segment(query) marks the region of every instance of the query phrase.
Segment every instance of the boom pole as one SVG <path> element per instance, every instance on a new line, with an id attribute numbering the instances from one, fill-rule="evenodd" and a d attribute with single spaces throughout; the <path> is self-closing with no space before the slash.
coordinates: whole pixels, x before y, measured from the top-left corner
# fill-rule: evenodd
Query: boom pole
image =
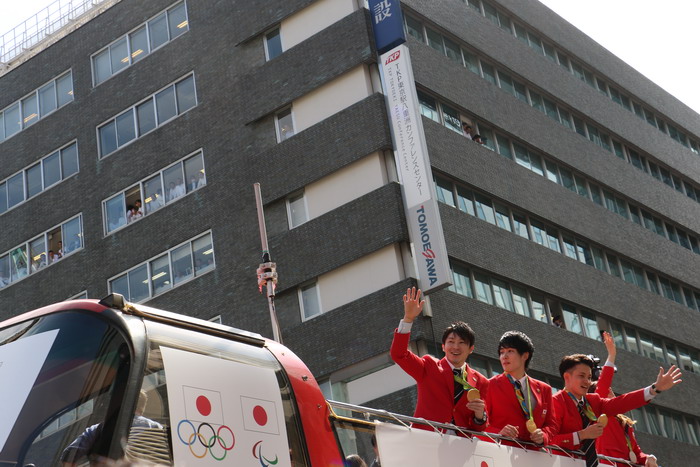
<path id="1" fill-rule="evenodd" d="M 281 331 L 277 317 L 274 302 L 277 279 L 276 264 L 272 262 L 268 248 L 267 236 L 261 194 L 260 183 L 256 182 L 254 187 L 262 251 L 262 262 L 257 270 L 259 289 L 261 293 L 264 286 L 266 289 L 273 335 L 273 339 L 281 344 L 282 340 Z"/>

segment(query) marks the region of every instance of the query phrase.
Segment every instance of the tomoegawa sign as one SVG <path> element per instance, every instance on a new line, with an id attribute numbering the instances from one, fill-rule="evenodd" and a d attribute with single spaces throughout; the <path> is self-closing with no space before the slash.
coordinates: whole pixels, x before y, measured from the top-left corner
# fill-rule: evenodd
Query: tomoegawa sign
<path id="1" fill-rule="evenodd" d="M 409 51 L 404 43 L 400 6 L 398 0 L 372 0 L 370 4 L 375 41 L 381 54 L 379 66 L 382 78 L 383 91 L 385 95 L 394 145 L 396 163 L 402 186 L 402 192 L 411 242 L 414 248 L 414 256 L 417 269 L 419 287 L 426 293 L 443 288 L 451 284 L 451 274 L 430 167 L 430 163 L 417 98 Z M 390 45 L 394 47 L 385 52 Z M 402 25 L 397 29 L 396 24 Z"/>

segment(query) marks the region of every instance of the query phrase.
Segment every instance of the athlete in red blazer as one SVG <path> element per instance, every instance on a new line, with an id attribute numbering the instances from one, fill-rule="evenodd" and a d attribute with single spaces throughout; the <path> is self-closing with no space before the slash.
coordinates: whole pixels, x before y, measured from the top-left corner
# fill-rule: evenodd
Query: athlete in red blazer
<path id="1" fill-rule="evenodd" d="M 395 332 L 390 352 L 393 360 L 417 382 L 418 396 L 414 417 L 442 423 L 453 423 L 471 430 L 481 431 L 486 424 L 486 405 L 484 400 L 488 392 L 488 379 L 467 365 L 466 360 L 474 348 L 474 333 L 464 322 L 455 323 L 446 329 L 443 335 L 442 348 L 446 356 L 439 360 L 430 355 L 418 356 L 409 350 L 410 332 L 410 325 L 421 312 L 424 302 L 420 300 L 420 290 L 409 289 L 404 297 L 404 318 Z M 455 381 L 454 368 L 461 369 L 466 387 L 455 404 Z M 469 402 L 467 394 L 470 388 L 479 389 L 481 398 Z M 426 425 L 415 425 L 419 428 L 432 429 Z"/>
<path id="2" fill-rule="evenodd" d="M 502 336 L 499 343 L 499 357 L 504 373 L 489 379 L 489 389 L 486 401 L 489 412 L 489 425 L 485 431 L 540 444 L 548 444 L 551 436 L 550 428 L 552 416 L 552 391 L 549 385 L 528 376 L 526 371 L 535 348 L 528 336 L 518 331 L 509 331 Z M 522 404 L 517 395 L 515 380 L 521 384 Z M 523 403 L 531 416 L 526 416 Z M 528 420 L 533 419 L 529 424 L 532 431 L 528 430 Z"/>
<path id="3" fill-rule="evenodd" d="M 602 414 L 606 414 L 611 419 L 619 414 L 642 406 L 658 393 L 671 388 L 680 381 L 680 371 L 673 365 L 665 375 L 661 369 L 655 383 L 647 388 L 641 389 L 613 398 L 603 398 L 596 394 L 588 394 L 587 391 L 591 384 L 592 371 L 595 365 L 591 357 L 581 354 L 576 354 L 563 357 L 559 369 L 565 383 L 565 389 L 556 394 L 553 399 L 555 416 L 553 420 L 553 427 L 558 433 L 551 442 L 567 449 L 580 449 L 582 440 L 589 439 L 595 439 L 602 435 L 604 426 L 594 421 Z M 594 420 L 585 429 L 577 405 L 577 401 L 585 400 L 587 408 Z"/>
<path id="4" fill-rule="evenodd" d="M 614 418 L 610 419 L 601 436 L 596 439 L 596 450 L 598 454 L 606 456 L 619 458 L 649 467 L 658 467 L 656 456 L 643 453 L 636 440 L 633 426 L 635 422 L 625 415 L 621 414 Z M 594 392 L 600 396 L 610 398 L 615 397 L 611 387 L 614 374 L 614 364 L 616 353 L 613 339 L 608 333 L 604 333 L 604 341 L 608 350 L 608 357 L 597 382 L 593 383 L 588 392 Z M 602 459 L 599 464 L 606 465 L 617 465 L 621 467 L 628 464 L 616 463 Z"/>

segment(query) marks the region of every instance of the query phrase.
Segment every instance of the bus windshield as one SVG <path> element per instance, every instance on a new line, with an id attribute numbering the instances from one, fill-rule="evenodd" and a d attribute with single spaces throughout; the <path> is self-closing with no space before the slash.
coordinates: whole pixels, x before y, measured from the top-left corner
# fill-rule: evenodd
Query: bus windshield
<path id="1" fill-rule="evenodd" d="M 119 411 L 132 357 L 127 341 L 120 330 L 98 313 L 75 310 L 52 314 L 31 320 L 0 330 L 0 398 L 4 406 L 0 411 L 0 465 L 76 465 L 87 461 L 76 456 L 75 450 L 66 449 L 91 430 L 90 453 L 107 455 L 113 447 L 113 432 Z"/>

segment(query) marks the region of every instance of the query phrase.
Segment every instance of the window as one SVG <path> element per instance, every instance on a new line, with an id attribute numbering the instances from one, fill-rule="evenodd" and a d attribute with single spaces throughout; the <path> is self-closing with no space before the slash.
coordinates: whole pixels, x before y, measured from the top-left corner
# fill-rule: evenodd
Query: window
<path id="1" fill-rule="evenodd" d="M 481 61 L 481 66 L 484 79 L 491 83 L 495 85 L 497 84 L 495 72 L 494 67 Z"/>
<path id="2" fill-rule="evenodd" d="M 491 288 L 489 284 L 489 278 L 482 274 L 474 273 L 474 278 L 476 297 L 477 300 L 490 304 L 494 305 L 494 300 Z"/>
<path id="3" fill-rule="evenodd" d="M 469 215 L 476 216 L 473 201 L 473 193 L 465 188 L 457 186 L 457 194 L 459 205 L 459 209 L 464 212 L 468 213 Z"/>
<path id="4" fill-rule="evenodd" d="M 426 27 L 426 33 L 428 41 L 428 45 L 442 54 L 445 54 L 445 51 L 443 43 L 441 34 L 431 29 Z"/>
<path id="5" fill-rule="evenodd" d="M 283 51 L 281 42 L 280 29 L 276 28 L 265 35 L 264 43 L 266 58 L 268 61 L 282 54 Z"/>
<path id="6" fill-rule="evenodd" d="M 513 218 L 514 232 L 525 239 L 530 239 L 529 234 L 527 226 L 527 221 L 525 216 L 513 213 Z"/>
<path id="7" fill-rule="evenodd" d="M 314 317 L 322 313 L 319 292 L 317 283 L 314 282 L 309 284 L 304 285 L 299 288 L 299 298 L 302 315 L 302 320 L 306 320 Z"/>
<path id="8" fill-rule="evenodd" d="M 515 91 L 512 79 L 509 75 L 499 70 L 498 73 L 500 85 L 501 88 L 510 94 L 515 95 Z"/>
<path id="9" fill-rule="evenodd" d="M 546 115 L 552 119 L 559 123 L 559 117 L 557 109 L 557 106 L 551 101 L 549 99 L 543 98 L 543 102 Z"/>
<path id="10" fill-rule="evenodd" d="M 92 57 L 93 83 L 97 86 L 115 74 L 132 65 L 145 57 L 154 50 L 187 31 L 189 27 L 185 2 L 179 2 L 167 10 L 159 14 L 145 23 L 139 26 L 131 32 L 117 39 L 111 44 L 95 53 Z"/>
<path id="11" fill-rule="evenodd" d="M 578 259 L 577 257 L 576 246 L 574 240 L 570 238 L 564 237 L 562 237 L 562 241 L 564 246 L 564 251 L 565 255 L 573 259 Z"/>
<path id="12" fill-rule="evenodd" d="M 586 264 L 590 266 L 595 266 L 592 254 L 590 249 L 588 245 L 580 240 L 576 240 L 576 245 L 578 256 L 579 261 Z"/>
<path id="13" fill-rule="evenodd" d="M 103 212 L 105 235 L 109 234 L 129 224 L 153 213 L 183 196 L 206 186 L 206 175 L 202 151 L 199 150 L 166 168 L 133 185 L 122 192 L 111 197 L 103 202 Z"/>
<path id="14" fill-rule="evenodd" d="M 610 274 L 616 277 L 620 278 L 622 277 L 618 263 L 617 257 L 609 253 L 606 254 L 608 267 Z"/>
<path id="15" fill-rule="evenodd" d="M 193 241 L 192 246 L 194 262 L 194 266 L 195 276 L 199 276 L 214 268 L 214 252 L 211 239 L 211 235 L 206 235 Z"/>
<path id="16" fill-rule="evenodd" d="M 97 130 L 100 147 L 100 157 L 105 157 L 120 148 L 134 140 L 143 136 L 158 126 L 162 125 L 193 107 L 197 105 L 195 87 L 194 74 L 189 75 L 158 92 L 99 126 Z"/>
<path id="17" fill-rule="evenodd" d="M 191 248 L 188 243 L 170 251 L 171 265 L 174 287 L 181 283 L 192 278 L 194 275 Z"/>
<path id="18" fill-rule="evenodd" d="M 546 175 L 547 179 L 554 182 L 558 184 L 562 184 L 562 181 L 559 175 L 558 166 L 553 162 L 546 160 L 545 163 L 546 171 Z"/>
<path id="19" fill-rule="evenodd" d="M 499 134 L 496 137 L 498 145 L 498 152 L 503 156 L 509 159 L 513 160 L 513 154 L 510 145 L 510 141 L 506 138 Z"/>
<path id="20" fill-rule="evenodd" d="M 546 227 L 547 239 L 547 247 L 561 254 L 561 248 L 559 243 L 558 232 L 554 229 L 550 227 Z"/>
<path id="21" fill-rule="evenodd" d="M 476 211 L 477 217 L 490 223 L 495 225 L 495 218 L 494 211 L 491 205 L 491 200 L 479 194 L 475 194 L 475 201 Z"/>
<path id="22" fill-rule="evenodd" d="M 211 232 L 173 248 L 154 258 L 138 265 L 108 281 L 110 293 L 120 293 L 128 300 L 134 302 L 141 302 L 180 285 L 193 277 L 197 277 L 215 268 L 214 253 Z"/>
<path id="23" fill-rule="evenodd" d="M 177 115 L 177 107 L 175 99 L 175 90 L 171 87 L 167 87 L 155 95 L 156 115 L 158 126 L 164 123 Z M 117 125 L 118 137 L 119 135 L 119 116 L 117 119 Z M 130 115 L 130 126 L 133 127 L 133 117 Z M 135 132 L 132 137 L 133 139 L 135 136 Z"/>
<path id="24" fill-rule="evenodd" d="M 72 175 L 78 171 L 77 156 L 77 146 L 75 142 L 50 154 L 31 166 L 5 180 L 0 182 L 0 213 L 1 213 L 40 193 L 52 185 Z"/>
<path id="25" fill-rule="evenodd" d="M 303 193 L 289 197 L 287 200 L 287 210 L 289 222 L 289 228 L 294 228 L 308 221 L 308 217 L 305 197 Z"/>
<path id="26" fill-rule="evenodd" d="M 496 225 L 501 228 L 508 231 L 512 231 L 510 220 L 509 212 L 508 208 L 502 205 L 495 204 L 495 209 Z"/>
<path id="27" fill-rule="evenodd" d="M 459 294 L 472 298 L 474 297 L 471 284 L 469 270 L 459 265 L 455 265 L 453 268 L 453 284 L 450 288 L 450 290 Z"/>
<path id="28" fill-rule="evenodd" d="M 495 7 L 485 1 L 482 1 L 484 12 L 484 16 L 496 25 L 500 26 L 498 17 L 498 13 Z"/>
<path id="29" fill-rule="evenodd" d="M 638 354 L 642 354 L 642 353 L 638 344 L 636 336 L 636 331 L 633 329 L 625 326 L 625 330 L 626 348 L 631 351 Z"/>
<path id="30" fill-rule="evenodd" d="M 437 102 L 433 97 L 426 94 L 418 90 L 417 92 L 420 108 L 421 114 L 426 117 L 436 122 L 440 123 L 440 118 L 437 107 Z"/>
<path id="31" fill-rule="evenodd" d="M 623 333 L 622 326 L 616 323 L 613 322 L 609 323 L 610 328 L 610 332 L 613 338 L 616 347 L 626 349 L 625 338 Z"/>
<path id="32" fill-rule="evenodd" d="M 528 33 L 528 41 L 531 48 L 541 55 L 544 55 L 544 52 L 540 38 L 533 34 L 529 32 Z"/>
<path id="33" fill-rule="evenodd" d="M 455 203 L 453 191 L 453 186 L 451 182 L 447 180 L 437 177 L 435 177 L 435 184 L 437 197 L 440 202 L 447 204 L 450 206 L 455 207 Z"/>
<path id="34" fill-rule="evenodd" d="M 579 334 L 584 335 L 584 334 L 579 317 L 574 307 L 566 304 L 562 304 L 562 316 L 565 324 L 565 328 L 570 331 Z"/>
<path id="35" fill-rule="evenodd" d="M 494 298 L 496 306 L 500 307 L 512 312 L 514 309 L 513 301 L 511 295 L 508 284 L 504 282 L 499 280 L 493 279 L 492 281 Z"/>
<path id="36" fill-rule="evenodd" d="M 448 58 L 461 65 L 463 65 L 462 56 L 459 45 L 452 41 L 446 37 L 443 37 L 443 41 L 445 46 L 445 52 Z"/>
<path id="37" fill-rule="evenodd" d="M 546 242 L 545 238 L 546 234 L 546 230 L 544 224 L 539 221 L 531 219 L 530 223 L 533 235 L 533 240 L 537 243 L 541 245 L 546 246 Z"/>
<path id="38" fill-rule="evenodd" d="M 417 20 L 408 15 L 405 15 L 406 27 L 408 34 L 413 37 L 420 42 L 425 43 L 425 40 L 423 34 L 423 28 L 421 23 Z"/>
<path id="39" fill-rule="evenodd" d="M 543 297 L 531 294 L 531 299 L 533 315 L 534 319 L 548 324 L 548 319 L 547 312 L 545 306 L 545 302 Z"/>
<path id="40" fill-rule="evenodd" d="M 514 22 L 513 25 L 514 25 L 515 33 L 516 37 L 522 42 L 527 45 L 529 45 L 529 44 L 527 36 L 527 32 L 524 27 L 519 24 Z"/>
<path id="41" fill-rule="evenodd" d="M 531 312 L 527 296 L 527 292 L 523 288 L 512 286 L 512 297 L 514 305 L 514 311 L 518 314 L 531 318 L 532 318 L 532 312 Z"/>
<path id="42" fill-rule="evenodd" d="M 441 104 L 443 118 L 445 126 L 459 134 L 463 134 L 462 126 L 460 117 L 459 112 L 448 106 L 444 104 Z"/>
<path id="43" fill-rule="evenodd" d="M 544 105 L 542 100 L 542 96 L 535 92 L 531 90 L 530 89 L 529 95 L 530 93 L 531 106 L 544 113 Z"/>
<path id="44" fill-rule="evenodd" d="M 592 339 L 601 340 L 600 331 L 598 327 L 597 322 L 595 317 L 592 313 L 585 311 L 581 311 L 581 317 L 585 331 L 586 336 Z"/>
<path id="45" fill-rule="evenodd" d="M 289 138 L 295 134 L 293 118 L 291 106 L 283 110 L 276 114 L 275 119 L 277 134 L 277 141 L 280 142 L 284 141 Z"/>
<path id="46" fill-rule="evenodd" d="M 18 101 L 13 103 L 0 112 L 0 142 L 5 140 L 25 129 L 73 100 L 72 72 L 68 71 L 62 75 L 28 94 Z"/>
<path id="47" fill-rule="evenodd" d="M 479 75 L 479 64 L 477 57 L 463 49 L 463 55 L 465 62 L 466 67 L 472 72 Z"/>
<path id="48" fill-rule="evenodd" d="M 4 253 L 0 254 L 0 290 L 32 274 L 36 273 L 58 261 L 62 258 L 82 248 L 82 221 L 80 214 L 19 245 Z"/>

